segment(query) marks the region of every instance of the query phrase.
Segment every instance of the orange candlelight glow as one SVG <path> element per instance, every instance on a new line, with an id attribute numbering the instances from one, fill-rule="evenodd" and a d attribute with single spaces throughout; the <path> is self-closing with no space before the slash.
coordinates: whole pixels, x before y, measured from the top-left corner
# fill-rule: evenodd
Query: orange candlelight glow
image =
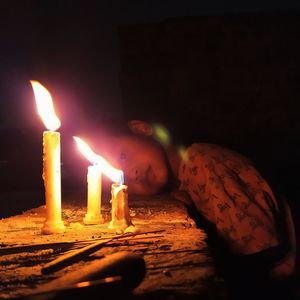
<path id="1" fill-rule="evenodd" d="M 45 234 L 59 233 L 64 231 L 64 226 L 61 217 L 61 180 L 60 157 L 60 134 L 61 133 L 54 131 L 60 127 L 60 121 L 55 113 L 51 96 L 47 89 L 38 82 L 36 81 L 31 81 L 32 86 L 34 93 L 38 112 L 48 131 L 44 131 L 43 136 L 43 177 L 45 189 L 46 207 L 46 218 L 42 232 Z"/>
<path id="2" fill-rule="evenodd" d="M 89 161 L 100 169 L 103 174 L 104 174 L 114 182 L 119 184 L 123 184 L 124 182 L 124 178 L 123 171 L 120 170 L 115 168 L 108 163 L 103 157 L 99 155 L 94 152 L 93 151 L 88 144 L 78 137 L 75 136 L 73 137 L 77 144 L 79 150 Z"/>

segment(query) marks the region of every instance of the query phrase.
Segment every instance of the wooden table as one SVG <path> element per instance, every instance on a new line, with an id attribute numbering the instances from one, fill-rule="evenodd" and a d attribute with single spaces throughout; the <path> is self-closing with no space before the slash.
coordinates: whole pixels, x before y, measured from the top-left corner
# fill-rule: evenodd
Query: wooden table
<path id="1" fill-rule="evenodd" d="M 164 299 L 167 294 L 174 299 L 201 297 L 201 299 L 225 299 L 224 282 L 215 273 L 214 264 L 205 241 L 206 233 L 197 227 L 194 222 L 188 215 L 184 205 L 165 196 L 147 197 L 129 197 L 130 215 L 135 226 L 141 231 L 164 230 L 156 234 L 150 234 L 141 238 L 132 238 L 125 241 L 115 241 L 90 256 L 88 261 L 82 261 L 49 275 L 42 275 L 41 270 L 42 266 L 65 253 L 66 248 L 57 248 L 53 247 L 27 252 L 10 253 L 5 252 L 9 247 L 24 245 L 34 245 L 63 242 L 76 242 L 84 240 L 93 241 L 100 238 L 115 236 L 107 227 L 110 217 L 110 205 L 108 201 L 103 201 L 102 212 L 105 220 L 105 224 L 85 226 L 81 223 L 86 210 L 85 196 L 71 195 L 63 199 L 62 215 L 66 226 L 65 234 L 41 235 L 41 228 L 44 221 L 45 207 L 43 206 L 29 210 L 20 215 L 0 220 L 0 241 L 1 245 L 0 268 L 0 298 L 8 298 L 22 295 L 32 291 L 37 287 L 89 263 L 91 259 L 100 259 L 104 255 L 124 250 L 140 254 L 144 257 L 147 271 L 144 280 L 133 292 L 134 297 L 145 297 L 157 299 L 160 294 Z"/>

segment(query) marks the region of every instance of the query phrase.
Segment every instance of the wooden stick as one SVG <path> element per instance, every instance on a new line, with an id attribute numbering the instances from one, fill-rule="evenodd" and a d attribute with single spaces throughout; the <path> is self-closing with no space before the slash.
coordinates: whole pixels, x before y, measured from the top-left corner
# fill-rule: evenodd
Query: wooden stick
<path id="1" fill-rule="evenodd" d="M 110 254 L 101 259 L 97 259 L 90 263 L 83 266 L 78 270 L 74 270 L 51 281 L 36 288 L 33 293 L 26 294 L 25 297 L 20 298 L 19 300 L 42 299 L 61 299 L 84 298 L 84 292 L 92 292 L 88 288 L 89 286 L 97 288 L 97 292 L 101 294 L 99 296 L 123 293 L 130 291 L 140 284 L 144 277 L 145 276 L 146 268 L 144 259 L 139 255 L 125 251 L 121 251 L 116 253 Z M 106 278 L 111 280 L 101 282 L 96 287 L 95 283 L 102 279 Z"/>
<path id="2" fill-rule="evenodd" d="M 83 244 L 89 244 L 99 240 L 104 241 L 102 240 L 107 240 L 111 239 L 111 237 L 103 237 L 101 238 L 100 238 L 85 240 L 69 242 L 62 242 L 48 243 L 36 244 L 22 245 L 7 247 L 0 247 L 0 256 L 5 255 L 14 254 L 24 252 L 29 252 L 41 250 L 52 249 L 68 248 L 72 248 L 75 246 L 79 246 Z M 158 233 L 165 230 L 157 230 L 155 231 L 150 231 L 145 233 Z M 112 238 L 117 238 L 118 237 L 114 237 Z"/>
<path id="3" fill-rule="evenodd" d="M 20 245 L 0 248 L 0 256 L 4 255 L 15 254 L 25 252 L 29 252 L 41 250 L 52 249 L 71 248 L 82 245 L 83 244 L 89 244 L 95 241 L 96 240 L 107 240 L 110 238 L 96 238 L 98 239 L 89 240 L 85 240 L 70 242 L 59 242 L 49 243 Z"/>
<path id="4" fill-rule="evenodd" d="M 0 254 L 1 256 L 4 255 L 14 254 L 24 252 L 30 252 L 40 250 L 51 249 L 55 249 L 71 247 L 75 245 L 77 243 L 75 242 L 58 242 L 56 243 L 34 244 L 30 245 L 13 246 L 11 247 L 0 248 Z"/>
<path id="5" fill-rule="evenodd" d="M 94 243 L 78 250 L 75 250 L 70 253 L 68 253 L 52 261 L 47 264 L 45 264 L 41 271 L 43 274 L 47 274 L 55 272 L 71 264 L 79 261 L 86 257 L 102 248 L 102 247 L 111 241 L 144 234 L 163 232 L 165 230 L 156 230 L 154 231 L 143 232 L 137 233 L 130 233 L 124 234 L 114 237 L 111 238 L 105 241 L 102 240 Z"/>

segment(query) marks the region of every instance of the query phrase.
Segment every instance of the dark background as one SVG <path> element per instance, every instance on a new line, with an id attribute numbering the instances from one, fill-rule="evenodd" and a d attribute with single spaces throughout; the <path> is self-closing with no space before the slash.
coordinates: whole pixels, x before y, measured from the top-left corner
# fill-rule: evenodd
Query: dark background
<path id="1" fill-rule="evenodd" d="M 86 1 L 0 1 L 0 136 L 1 140 L 0 159 L 0 197 L 1 217 L 6 216 L 43 203 L 43 185 L 41 177 L 42 161 L 42 134 L 44 127 L 36 111 L 33 95 L 29 80 L 37 79 L 51 92 L 58 115 L 62 122 L 62 183 L 63 195 L 75 188 L 85 191 L 85 181 L 87 162 L 79 156 L 72 140 L 72 135 L 89 136 L 91 142 L 98 140 L 102 127 L 113 126 L 132 118 L 162 123 L 169 129 L 174 141 L 186 144 L 197 141 L 217 143 L 238 150 L 253 159 L 264 174 L 282 191 L 287 195 L 296 216 L 300 213 L 297 201 L 299 196 L 298 177 L 300 144 L 299 139 L 300 124 L 299 117 L 300 23 L 299 15 L 300 3 L 296 1 L 218 1 Z"/>

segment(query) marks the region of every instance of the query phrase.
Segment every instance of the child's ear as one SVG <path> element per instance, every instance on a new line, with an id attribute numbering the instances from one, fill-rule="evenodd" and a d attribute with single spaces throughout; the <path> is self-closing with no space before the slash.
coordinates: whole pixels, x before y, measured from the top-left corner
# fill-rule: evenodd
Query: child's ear
<path id="1" fill-rule="evenodd" d="M 142 135 L 147 136 L 152 136 L 153 134 L 153 130 L 152 126 L 148 123 L 144 121 L 138 120 L 131 120 L 128 122 L 128 126 L 133 133 Z"/>

